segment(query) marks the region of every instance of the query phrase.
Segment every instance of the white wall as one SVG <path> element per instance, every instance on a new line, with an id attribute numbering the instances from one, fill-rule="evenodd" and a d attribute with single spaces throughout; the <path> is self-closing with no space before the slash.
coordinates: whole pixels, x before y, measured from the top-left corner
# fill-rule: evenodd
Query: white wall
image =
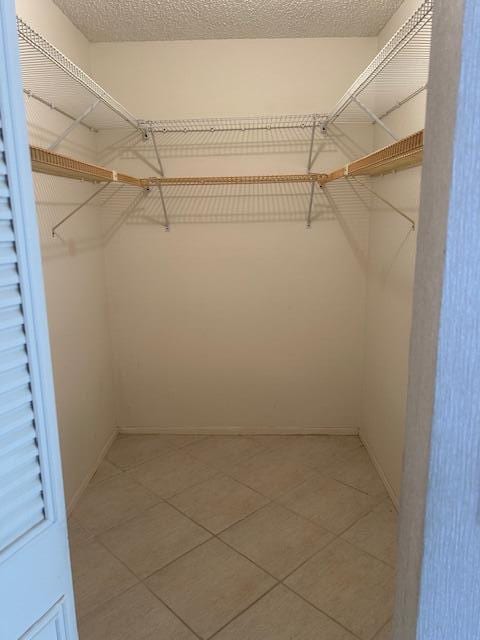
<path id="1" fill-rule="evenodd" d="M 369 246 L 365 360 L 365 377 L 362 436 L 386 481 L 394 498 L 398 502 L 401 480 L 403 459 L 409 348 L 417 231 L 411 231 L 408 223 L 376 200 L 371 214 Z M 400 173 L 375 179 L 374 186 L 378 193 L 417 220 L 420 194 L 421 168 L 414 168 Z M 385 119 L 385 123 L 399 136 L 406 136 L 423 128 L 425 119 L 425 91 Z M 379 36 L 380 48 L 386 42 L 422 2 L 416 0 L 405 2 Z M 375 147 L 379 148 L 391 142 L 387 134 L 376 127 Z"/>
<path id="2" fill-rule="evenodd" d="M 98 211 L 95 207 L 87 207 L 59 231 L 63 240 L 51 238 L 51 227 L 92 193 L 93 186 L 75 181 L 35 174 L 38 221 L 40 228 L 58 416 L 67 504 L 71 503 L 95 469 L 100 455 L 115 431 L 110 337 L 108 327 L 102 240 Z M 89 43 L 50 0 L 17 0 L 17 13 L 87 71 L 89 67 Z M 70 124 L 69 120 L 30 99 L 26 102 L 31 142 L 45 147 Z M 96 158 L 96 146 L 94 134 L 79 126 L 58 151 L 91 160 Z"/>
<path id="3" fill-rule="evenodd" d="M 153 192 L 131 217 L 116 231 L 106 249 L 119 427 L 178 430 L 336 430 L 352 432 L 359 428 L 366 284 L 365 275 L 369 214 L 346 191 L 333 192 L 343 212 L 340 223 L 331 212 L 327 216 L 321 195 L 316 198 L 313 228 L 307 232 L 304 221 L 308 205 L 308 188 L 234 189 L 166 191 L 172 229 L 168 234 L 157 223 L 163 219 L 157 194 Z M 376 39 L 313 39 L 307 40 L 261 40 L 93 44 L 91 58 L 95 77 L 134 112 L 149 118 L 327 112 L 376 52 Z M 305 172 L 310 133 L 294 131 L 277 136 L 273 133 L 158 137 L 167 175 Z M 113 135 L 104 140 L 100 158 L 116 168 L 137 175 L 153 175 L 155 160 L 151 143 L 119 144 L 112 150 Z M 347 157 L 329 141 L 314 167 L 317 171 L 340 165 Z M 366 151 L 372 149 L 371 126 L 355 132 Z M 352 143 L 343 135 L 337 142 L 348 147 Z M 216 218 L 226 224 L 207 224 Z M 266 222 L 248 223 L 252 218 Z"/>
<path id="4" fill-rule="evenodd" d="M 136 195 L 126 187 L 101 213 L 103 228 L 99 229 L 96 209 L 87 209 L 63 230 L 68 242 L 63 246 L 48 239 L 50 225 L 86 194 L 91 187 L 39 177 L 40 218 L 43 230 L 45 265 L 67 490 L 72 496 L 114 428 L 102 266 L 102 242 L 106 257 L 110 327 L 113 338 L 116 419 L 121 428 L 184 430 L 356 430 L 362 422 L 362 435 L 395 495 L 398 491 L 401 466 L 415 236 L 391 211 L 374 208 L 369 229 L 367 212 L 344 186 L 331 191 L 338 208 L 333 216 L 320 195 L 316 197 L 312 230 L 306 232 L 303 221 L 308 203 L 308 190 L 271 188 L 266 195 L 257 189 L 165 191 L 173 231 L 166 235 L 158 193 L 151 193 L 123 219 L 118 201 L 125 210 Z M 272 113 L 328 112 L 354 78 L 420 2 L 407 0 L 377 39 L 263 40 L 88 44 L 51 2 L 18 1 L 19 12 L 87 69 L 90 55 L 92 74 L 134 113 L 151 118 L 194 117 Z M 158 135 L 167 175 L 304 172 L 309 134 L 286 133 L 280 138 L 268 132 L 257 134 Z M 152 145 L 124 130 L 97 137 L 98 161 L 138 175 L 157 174 Z M 327 170 L 389 141 L 370 127 L 359 127 L 340 133 L 320 151 L 314 170 Z M 416 217 L 420 170 L 375 180 L 377 190 Z M 423 126 L 424 95 L 388 117 L 400 136 Z M 32 135 L 42 142 L 63 124 L 50 114 L 41 114 L 31 105 Z M 82 129 L 64 149 L 90 158 L 96 142 Z"/>

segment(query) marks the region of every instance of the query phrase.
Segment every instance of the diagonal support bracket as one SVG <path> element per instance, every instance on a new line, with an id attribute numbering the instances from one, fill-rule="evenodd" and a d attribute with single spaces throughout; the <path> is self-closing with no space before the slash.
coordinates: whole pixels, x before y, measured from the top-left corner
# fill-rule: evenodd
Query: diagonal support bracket
<path id="1" fill-rule="evenodd" d="M 107 182 L 98 189 L 86 200 L 79 205 L 60 221 L 52 227 L 52 237 L 55 238 L 56 230 L 79 211 L 88 204 L 108 186 L 111 182 Z"/>
<path id="2" fill-rule="evenodd" d="M 415 230 L 415 221 L 406 214 L 406 213 L 381 196 L 375 191 L 361 182 L 354 176 L 345 176 L 347 181 L 354 180 L 359 186 L 363 188 L 369 192 L 391 209 L 398 214 L 408 221 L 409 221 L 412 227 L 412 230 Z"/>
<path id="3" fill-rule="evenodd" d="M 378 124 L 396 141 L 400 140 L 393 132 L 378 116 L 359 100 L 356 96 L 352 95 L 351 98 L 373 121 L 373 122 Z"/>
<path id="4" fill-rule="evenodd" d="M 49 150 L 52 151 L 57 148 L 60 143 L 68 136 L 75 127 L 82 123 L 85 118 L 93 112 L 100 102 L 100 100 L 96 100 L 93 104 L 88 107 L 81 115 L 77 117 L 53 143 L 49 146 Z"/>

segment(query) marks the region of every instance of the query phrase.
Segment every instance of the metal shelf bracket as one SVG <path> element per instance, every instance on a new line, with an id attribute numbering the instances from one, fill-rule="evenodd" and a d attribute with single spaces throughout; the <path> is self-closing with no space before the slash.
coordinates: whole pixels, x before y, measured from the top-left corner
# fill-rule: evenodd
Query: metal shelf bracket
<path id="1" fill-rule="evenodd" d="M 47 148 L 51 151 L 55 150 L 58 146 L 78 125 L 82 123 L 85 118 L 93 112 L 100 102 L 100 100 L 98 99 L 88 107 L 81 115 L 76 118 L 52 144 Z"/>
<path id="2" fill-rule="evenodd" d="M 72 210 L 71 212 L 55 225 L 52 228 L 52 238 L 55 238 L 57 229 L 84 207 L 88 204 L 107 187 L 111 183 L 107 182 L 99 188 L 88 198 L 79 205 Z"/>

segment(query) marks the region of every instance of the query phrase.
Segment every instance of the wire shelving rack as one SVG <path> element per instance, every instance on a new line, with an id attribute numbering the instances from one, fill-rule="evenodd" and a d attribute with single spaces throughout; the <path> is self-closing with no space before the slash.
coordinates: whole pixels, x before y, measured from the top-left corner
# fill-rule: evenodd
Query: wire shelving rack
<path id="1" fill-rule="evenodd" d="M 17 16 L 17 27 L 24 93 L 61 113 L 74 122 L 78 121 L 94 130 L 126 126 L 138 129 L 138 123 L 135 117 L 88 75 L 66 56 Z"/>
<path id="2" fill-rule="evenodd" d="M 394 35 L 342 97 L 328 117 L 328 123 L 360 123 L 381 121 L 391 112 L 427 88 L 428 80 L 433 10 L 434 0 L 425 0 L 417 10 Z"/>

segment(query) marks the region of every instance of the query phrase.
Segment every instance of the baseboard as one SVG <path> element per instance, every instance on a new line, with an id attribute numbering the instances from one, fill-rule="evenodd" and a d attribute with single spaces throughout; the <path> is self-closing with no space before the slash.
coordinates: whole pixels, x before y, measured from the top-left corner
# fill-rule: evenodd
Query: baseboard
<path id="1" fill-rule="evenodd" d="M 102 448 L 93 466 L 87 474 L 84 480 L 80 486 L 69 501 L 67 508 L 68 516 L 71 513 L 99 467 L 101 463 L 104 459 L 113 442 L 118 434 L 118 430 L 115 429 Z"/>
<path id="2" fill-rule="evenodd" d="M 351 427 L 291 427 L 287 428 L 277 427 L 235 427 L 119 427 L 119 434 L 130 435 L 134 434 L 141 435 L 169 434 L 198 435 L 358 435 L 358 429 Z"/>
<path id="3" fill-rule="evenodd" d="M 378 459 L 373 452 L 372 448 L 366 439 L 360 434 L 359 435 L 360 439 L 368 454 L 384 485 L 397 511 L 399 511 L 399 499 L 392 486 L 388 480 L 386 475 Z"/>

